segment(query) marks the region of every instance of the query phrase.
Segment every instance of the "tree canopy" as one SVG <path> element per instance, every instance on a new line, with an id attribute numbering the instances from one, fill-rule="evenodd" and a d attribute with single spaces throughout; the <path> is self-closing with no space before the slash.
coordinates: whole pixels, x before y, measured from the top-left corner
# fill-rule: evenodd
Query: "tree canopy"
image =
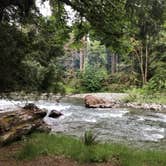
<path id="1" fill-rule="evenodd" d="M 106 84 L 113 79 L 107 79 L 114 76 L 117 71 L 122 72 L 129 72 L 133 74 L 129 79 L 134 77 L 139 86 L 143 85 L 150 81 L 154 82 L 158 79 L 154 78 L 157 71 L 165 70 L 164 64 L 166 47 L 164 42 L 166 37 L 165 32 L 166 22 L 166 4 L 165 0 L 102 0 L 49 0 L 52 15 L 48 17 L 43 17 L 40 13 L 35 0 L 1 0 L 0 5 L 0 41 L 1 54 L 0 61 L 1 65 L 0 76 L 1 91 L 8 89 L 14 90 L 20 87 L 24 84 L 30 89 L 45 91 L 56 89 L 55 87 L 64 84 L 68 70 L 67 66 L 72 66 L 63 59 L 69 60 L 74 59 L 72 56 L 77 56 L 76 60 L 72 60 L 72 64 L 76 61 L 85 66 L 85 71 L 82 78 L 79 74 L 78 79 L 89 78 L 85 75 L 91 73 L 87 70 L 95 71 L 95 66 L 99 66 L 108 73 Z M 66 10 L 66 5 L 70 6 L 75 12 L 75 17 L 71 26 L 68 25 L 68 13 Z M 70 56 L 65 49 L 70 45 L 74 46 L 71 49 L 74 53 Z M 91 45 L 87 46 L 87 39 L 91 41 Z M 94 47 L 92 43 L 96 44 Z M 66 70 L 65 73 L 61 71 Z M 45 0 L 41 0 L 43 3 Z"/>

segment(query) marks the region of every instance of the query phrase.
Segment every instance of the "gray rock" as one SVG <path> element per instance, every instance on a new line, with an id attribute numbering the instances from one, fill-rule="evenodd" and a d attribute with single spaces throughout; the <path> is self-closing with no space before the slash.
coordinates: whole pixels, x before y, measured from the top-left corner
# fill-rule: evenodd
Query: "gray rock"
<path id="1" fill-rule="evenodd" d="M 63 115 L 61 112 L 54 110 L 52 110 L 49 115 L 49 117 L 53 118 L 57 118 Z"/>

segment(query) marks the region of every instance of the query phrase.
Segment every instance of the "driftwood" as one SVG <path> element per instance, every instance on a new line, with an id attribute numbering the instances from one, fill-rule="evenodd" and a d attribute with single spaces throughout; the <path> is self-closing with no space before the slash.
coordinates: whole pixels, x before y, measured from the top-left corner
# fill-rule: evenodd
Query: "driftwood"
<path id="1" fill-rule="evenodd" d="M 26 106 L 22 108 L 18 108 L 17 110 L 11 112 L 1 113 L 0 114 L 0 145 L 6 144 L 7 143 L 18 139 L 27 134 L 28 134 L 37 129 L 43 129 L 41 128 L 47 125 L 45 123 L 44 125 L 43 118 L 46 116 L 47 112 L 46 110 L 43 110 L 36 107 L 37 106 L 31 107 L 34 105 L 30 104 L 32 105 L 26 105 Z"/>

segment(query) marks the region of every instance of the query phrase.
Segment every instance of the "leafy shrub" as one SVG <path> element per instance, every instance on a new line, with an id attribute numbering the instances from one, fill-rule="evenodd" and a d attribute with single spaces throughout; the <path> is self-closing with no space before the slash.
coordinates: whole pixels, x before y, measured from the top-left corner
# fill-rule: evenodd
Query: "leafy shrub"
<path id="1" fill-rule="evenodd" d="M 151 92 L 152 93 L 157 92 L 161 92 L 165 91 L 166 93 L 166 75 L 164 70 L 161 71 L 155 75 L 150 79 L 148 83 L 144 88 L 147 92 Z"/>
<path id="2" fill-rule="evenodd" d="M 145 90 L 141 89 L 134 88 L 131 90 L 126 91 L 128 92 L 128 96 L 123 100 L 125 103 L 138 101 L 138 99 L 142 98 L 142 97 L 144 93 L 143 91 Z"/>
<path id="3" fill-rule="evenodd" d="M 82 73 L 81 78 L 81 86 L 86 90 L 84 91 L 93 92 L 100 91 L 102 87 L 102 84 L 106 76 L 105 72 L 102 70 L 98 70 L 92 67 L 93 66 L 88 66 L 84 72 Z"/>
<path id="4" fill-rule="evenodd" d="M 67 94 L 71 94 L 84 92 L 84 91 L 81 86 L 81 83 L 80 76 L 76 77 L 78 78 L 73 78 L 69 80 L 67 80 L 65 86 L 64 87 Z"/>
<path id="5" fill-rule="evenodd" d="M 140 83 L 138 79 L 138 77 L 137 73 L 131 72 L 133 73 L 122 72 L 118 72 L 120 73 L 111 74 L 108 80 L 108 83 L 111 84 L 119 84 L 123 85 L 121 84 L 128 86 L 135 85 L 139 85 Z"/>
<path id="6" fill-rule="evenodd" d="M 50 89 L 50 92 L 57 93 L 61 93 L 59 94 L 63 95 L 67 92 L 66 91 L 64 84 L 62 82 L 58 81 L 58 82 L 53 83 Z"/>
<path id="7" fill-rule="evenodd" d="M 128 96 L 122 100 L 127 103 L 128 102 L 146 103 L 166 104 L 166 98 L 165 93 L 152 92 L 147 90 L 146 88 L 134 88 L 131 90 L 126 91 L 128 92 Z"/>
<path id="8" fill-rule="evenodd" d="M 133 86 L 129 86 L 124 84 L 118 84 L 114 83 L 112 84 L 106 85 L 103 90 L 108 92 L 121 93 L 126 92 L 126 90 L 133 88 Z"/>

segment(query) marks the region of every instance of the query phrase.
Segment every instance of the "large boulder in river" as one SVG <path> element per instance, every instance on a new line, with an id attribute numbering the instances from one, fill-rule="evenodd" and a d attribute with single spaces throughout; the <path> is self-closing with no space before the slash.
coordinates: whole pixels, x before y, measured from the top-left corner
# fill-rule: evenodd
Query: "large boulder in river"
<path id="1" fill-rule="evenodd" d="M 63 115 L 61 112 L 54 110 L 52 110 L 49 115 L 49 117 L 53 118 L 57 118 Z"/>
<path id="2" fill-rule="evenodd" d="M 86 95 L 88 96 L 85 96 L 84 101 L 86 107 L 91 108 L 112 108 L 113 107 L 115 103 L 111 102 L 112 101 L 108 101 L 104 99 L 98 98 L 94 96 L 90 95 Z"/>
<path id="3" fill-rule="evenodd" d="M 13 141 L 20 138 L 25 135 L 34 131 L 35 130 L 39 129 L 41 130 L 43 125 L 44 128 L 42 129 L 46 130 L 45 126 L 47 125 L 43 122 L 43 118 L 46 116 L 47 112 L 46 110 L 40 109 L 34 105 L 33 105 L 33 109 L 30 104 L 30 107 L 28 106 L 14 110 L 12 112 L 0 113 L 0 145 Z M 46 129 L 49 130 L 49 128 Z"/>

